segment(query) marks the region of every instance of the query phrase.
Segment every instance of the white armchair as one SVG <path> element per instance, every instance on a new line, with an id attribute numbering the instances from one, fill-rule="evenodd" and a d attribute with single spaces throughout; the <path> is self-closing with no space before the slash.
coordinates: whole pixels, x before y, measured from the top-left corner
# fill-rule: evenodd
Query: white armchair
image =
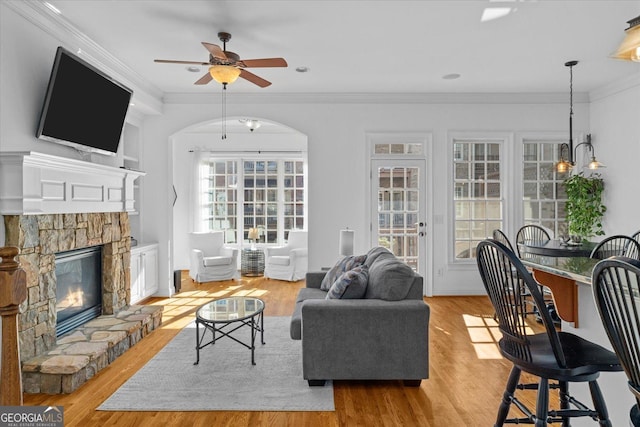
<path id="1" fill-rule="evenodd" d="M 237 265 L 238 251 L 239 250 L 224 246 L 224 231 L 211 231 L 207 232 L 193 232 L 189 234 L 191 251 L 190 258 L 190 269 L 189 274 L 192 279 L 197 282 L 220 281 L 234 279 L 239 277 Z"/>
<path id="2" fill-rule="evenodd" d="M 288 238 L 288 242 L 285 246 L 277 247 L 265 247 L 265 266 L 264 277 L 282 280 L 293 281 L 297 281 L 304 278 L 308 268 L 308 250 L 307 231 L 295 230 L 290 230 Z"/>

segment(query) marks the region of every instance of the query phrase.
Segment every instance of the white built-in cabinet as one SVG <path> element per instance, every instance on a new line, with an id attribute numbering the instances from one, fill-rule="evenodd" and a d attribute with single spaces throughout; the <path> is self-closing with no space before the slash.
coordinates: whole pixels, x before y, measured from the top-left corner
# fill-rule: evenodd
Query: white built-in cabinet
<path id="1" fill-rule="evenodd" d="M 120 152 L 122 165 L 125 169 L 133 171 L 140 171 L 142 168 L 141 160 L 142 156 L 140 137 L 140 128 L 134 124 L 127 122 L 124 126 L 122 134 Z M 133 208 L 129 213 L 129 218 L 132 237 L 138 240 L 142 240 L 141 219 L 141 206 L 143 177 L 141 176 L 133 183 L 133 199 L 135 200 Z"/>
<path id="2" fill-rule="evenodd" d="M 131 275 L 130 294 L 130 304 L 135 304 L 151 296 L 157 292 L 159 287 L 158 276 L 158 244 L 141 244 L 131 248 L 130 277 Z"/>

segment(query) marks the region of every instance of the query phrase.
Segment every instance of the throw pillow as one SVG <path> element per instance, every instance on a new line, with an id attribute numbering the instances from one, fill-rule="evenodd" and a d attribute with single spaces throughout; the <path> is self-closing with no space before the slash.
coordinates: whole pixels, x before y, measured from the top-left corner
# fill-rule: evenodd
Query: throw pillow
<path id="1" fill-rule="evenodd" d="M 350 270 L 360 265 L 364 264 L 366 259 L 367 255 L 360 255 L 356 256 L 347 256 L 338 260 L 334 266 L 326 273 L 321 283 L 320 288 L 321 290 L 328 291 L 339 276 L 346 271 Z"/>
<path id="2" fill-rule="evenodd" d="M 379 259 L 369 267 L 369 282 L 366 291 L 365 298 L 379 299 L 393 301 L 405 299 L 412 285 L 416 275 L 408 265 L 394 257 Z"/>
<path id="3" fill-rule="evenodd" d="M 365 265 L 361 265 L 341 274 L 337 280 L 333 283 L 326 296 L 326 299 L 360 299 L 365 295 L 368 279 L 368 267 Z"/>

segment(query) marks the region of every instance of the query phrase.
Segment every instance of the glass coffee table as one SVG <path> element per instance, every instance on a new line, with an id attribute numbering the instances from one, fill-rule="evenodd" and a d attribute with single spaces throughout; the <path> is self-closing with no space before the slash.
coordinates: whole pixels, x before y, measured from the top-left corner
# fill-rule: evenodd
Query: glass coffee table
<path id="1" fill-rule="evenodd" d="M 260 332 L 261 343 L 265 344 L 264 340 L 263 313 L 265 305 L 260 298 L 238 296 L 218 299 L 205 304 L 196 310 L 196 345 L 197 359 L 194 365 L 199 363 L 201 349 L 213 344 L 223 336 L 231 339 L 251 350 L 251 362 L 255 366 L 255 340 L 257 332 Z M 234 331 L 247 326 L 250 331 L 250 345 L 231 335 Z M 208 331 L 212 332 L 212 339 L 206 342 L 204 341 Z M 204 331 L 200 334 L 201 325 Z"/>

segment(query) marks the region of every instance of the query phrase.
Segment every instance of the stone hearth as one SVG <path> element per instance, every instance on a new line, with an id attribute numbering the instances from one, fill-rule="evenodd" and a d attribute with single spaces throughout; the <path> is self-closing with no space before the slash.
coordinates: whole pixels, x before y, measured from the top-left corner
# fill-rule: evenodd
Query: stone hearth
<path id="1" fill-rule="evenodd" d="M 130 306 L 117 314 L 101 316 L 86 323 L 72 332 L 58 339 L 57 346 L 44 354 L 26 361 L 22 365 L 23 388 L 25 393 L 39 393 L 52 394 L 71 393 L 152 331 L 161 325 L 163 306 Z"/>

